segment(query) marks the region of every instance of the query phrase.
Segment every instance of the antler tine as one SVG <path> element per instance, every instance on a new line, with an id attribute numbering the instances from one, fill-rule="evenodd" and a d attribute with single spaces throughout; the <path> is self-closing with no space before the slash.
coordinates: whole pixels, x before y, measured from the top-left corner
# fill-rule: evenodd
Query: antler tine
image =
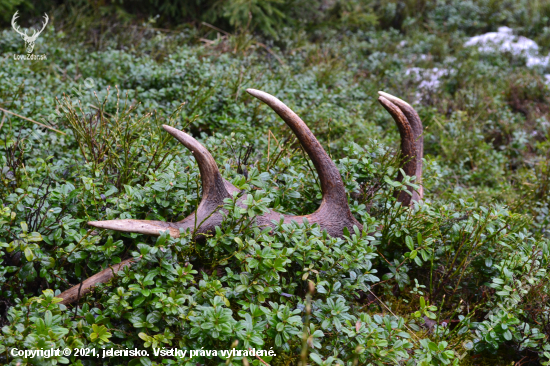
<path id="1" fill-rule="evenodd" d="M 142 220 L 116 220 L 96 221 L 88 222 L 89 225 L 100 228 L 124 232 L 130 232 L 158 236 L 160 231 L 169 230 L 171 237 L 179 237 L 180 233 L 180 229 L 187 229 L 196 230 L 196 233 L 205 233 L 214 229 L 215 226 L 220 224 L 222 220 L 221 214 L 214 212 L 222 206 L 225 198 L 230 198 L 232 193 L 239 190 L 230 183 L 222 178 L 215 161 L 207 149 L 191 136 L 170 126 L 163 125 L 163 128 L 173 136 L 192 152 L 197 162 L 200 171 L 203 190 L 201 201 L 196 211 L 181 221 L 174 223 L 160 221 Z M 201 223 L 201 227 L 196 227 Z"/>
<path id="2" fill-rule="evenodd" d="M 65 291 L 56 297 L 63 299 L 60 303 L 66 305 L 76 301 L 81 297 L 91 291 L 94 286 L 100 283 L 107 283 L 112 277 L 113 279 L 115 273 L 122 270 L 136 261 L 134 258 L 130 258 L 112 266 L 96 274 L 82 282 L 82 286 L 76 285 Z"/>
<path id="3" fill-rule="evenodd" d="M 13 15 L 11 23 L 12 24 L 12 28 L 19 34 L 22 36 L 27 36 L 26 31 L 24 33 L 19 30 L 19 26 L 16 23 L 16 21 L 18 17 L 18 11 L 15 11 L 17 12 Z"/>
<path id="4" fill-rule="evenodd" d="M 203 193 L 202 192 L 203 200 L 210 202 L 216 202 L 216 205 L 225 198 L 230 197 L 228 190 L 221 175 L 214 159 L 207 149 L 194 138 L 184 132 L 170 126 L 164 125 L 162 127 L 173 136 L 187 148 L 191 151 L 197 162 L 200 171 L 202 183 Z"/>
<path id="5" fill-rule="evenodd" d="M 416 198 L 413 194 L 413 200 L 420 200 L 423 198 L 422 176 L 423 168 L 423 153 L 424 149 L 423 138 L 423 126 L 420 117 L 414 108 L 406 102 L 390 94 L 380 91 L 379 94 L 390 100 L 392 102 L 399 107 L 407 119 L 412 128 L 413 132 L 417 155 L 418 154 L 416 172 L 416 181 L 420 186 L 418 193 L 415 192 L 418 197 Z"/>
<path id="6" fill-rule="evenodd" d="M 159 236 L 161 231 L 166 231 L 167 229 L 172 237 L 179 237 L 179 229 L 173 226 L 173 224 L 167 222 L 147 220 L 123 219 L 119 220 L 91 221 L 86 224 L 94 227 L 122 232 L 136 233 L 155 236 Z"/>
<path id="7" fill-rule="evenodd" d="M 275 97 L 265 92 L 253 89 L 247 89 L 248 93 L 262 101 L 272 108 L 285 122 L 292 130 L 313 163 L 320 180 L 323 199 L 321 205 L 317 211 L 310 215 L 302 216 L 285 216 L 285 222 L 290 222 L 291 220 L 300 221 L 305 217 L 312 223 L 317 223 L 332 236 L 338 237 L 342 236 L 344 227 L 352 228 L 355 224 L 361 230 L 362 226 L 353 216 L 349 208 L 346 192 L 339 171 L 334 163 L 302 119 L 282 102 Z"/>
<path id="8" fill-rule="evenodd" d="M 49 19 L 48 14 L 47 16 L 46 12 L 44 16 L 45 22 L 43 22 L 43 26 L 41 30 L 36 33 L 36 32 L 35 30 L 35 34 L 32 35 L 34 36 L 38 36 L 45 28 L 48 23 Z"/>
<path id="9" fill-rule="evenodd" d="M 404 163 L 402 168 L 405 173 L 410 176 L 414 175 L 419 179 L 416 181 L 420 182 L 422 170 L 422 125 L 420 119 L 412 107 L 407 103 L 389 94 L 383 92 L 379 92 L 380 96 L 378 100 L 392 116 L 398 127 L 401 138 L 401 152 L 404 158 L 410 159 Z M 412 201 L 417 201 L 422 198 L 422 188 L 419 192 L 413 191 L 412 196 L 405 192 L 398 192 L 398 200 L 405 205 L 410 205 Z M 403 176 L 399 173 L 397 179 L 402 182 Z"/>
<path id="10" fill-rule="evenodd" d="M 247 89 L 248 93 L 262 101 L 272 108 L 285 122 L 291 128 L 316 168 L 321 183 L 321 187 L 323 195 L 323 200 L 327 203 L 339 205 L 347 205 L 347 199 L 345 189 L 339 171 L 324 149 L 307 126 L 300 117 L 277 98 L 265 92 L 253 89 Z"/>

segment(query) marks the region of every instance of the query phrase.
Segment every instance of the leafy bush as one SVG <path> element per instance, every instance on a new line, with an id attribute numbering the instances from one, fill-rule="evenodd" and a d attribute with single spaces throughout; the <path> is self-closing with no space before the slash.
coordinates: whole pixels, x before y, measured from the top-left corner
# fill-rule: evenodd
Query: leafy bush
<path id="1" fill-rule="evenodd" d="M 4 112 L 0 117 L 0 326 L 0 359 L 4 364 L 32 361 L 10 356 L 9 349 L 80 348 L 148 349 L 150 356 L 109 358 L 107 364 L 160 364 L 164 358 L 179 364 L 260 364 L 259 358 L 242 355 L 248 348 L 272 350 L 277 356 L 259 356 L 271 365 L 294 364 L 503 364 L 526 359 L 543 364 L 549 362 L 548 187 L 548 113 L 544 69 L 527 69 L 523 58 L 508 54 L 483 54 L 463 46 L 466 36 L 508 23 L 527 35 L 535 33 L 544 47 L 544 4 L 519 6 L 506 2 L 335 2 L 326 10 L 304 0 L 290 11 L 283 2 L 262 2 L 249 19 L 245 8 L 260 3 L 235 1 L 219 3 L 186 3 L 196 14 L 167 1 L 160 12 L 188 11 L 185 16 L 204 20 L 208 9 L 219 11 L 215 27 L 231 21 L 237 30 L 233 36 L 206 26 L 164 30 L 154 18 L 143 23 L 125 23 L 124 14 L 105 32 L 97 31 L 106 23 L 93 15 L 108 8 L 91 3 L 82 8 L 67 3 L 56 11 L 82 15 L 55 19 L 37 41 L 37 52 L 48 54 L 48 60 L 26 63 L 4 58 L 0 72 L 0 107 L 62 131 L 62 135 Z M 344 239 L 329 238 L 314 225 L 278 225 L 272 234 L 253 225 L 253 218 L 271 207 L 281 213 L 306 214 L 315 211 L 321 199 L 318 184 L 290 131 L 269 111 L 251 100 L 243 91 L 250 86 L 274 93 L 303 117 L 338 165 L 350 198 L 351 211 L 364 224 L 364 232 L 349 231 Z M 126 218 L 178 221 L 194 210 L 200 198 L 200 175 L 193 158 L 160 129 L 159 124 L 169 124 L 195 135 L 213 154 L 224 177 L 245 192 L 247 209 L 240 209 L 231 198 L 224 203 L 228 213 L 220 229 L 202 243 L 183 233 L 179 239 L 149 237 L 90 229 L 86 221 Z M 392 194 L 398 163 L 390 147 L 398 145 L 398 134 L 389 116 L 375 102 L 376 91 L 382 88 L 414 104 L 425 124 L 425 201 L 409 210 L 396 204 Z M 60 305 L 56 295 L 102 269 L 132 256 L 138 263 L 81 299 L 75 307 Z M 0 48 L 5 55 L 21 52 L 22 39 L 9 28 L 0 36 Z M 436 87 L 422 87 L 412 68 L 446 70 Z M 153 347 L 205 351 L 183 358 L 155 356 Z M 93 364 L 97 358 L 72 355 L 32 362 Z M 270 6 L 282 12 L 270 25 L 261 20 Z M 263 25 L 279 32 L 270 40 L 268 28 L 261 37 L 251 31 Z M 240 356 L 220 354 L 231 349 L 242 351 Z M 299 18 L 308 11 L 312 21 Z M 130 6 L 123 2 L 105 6 Z"/>

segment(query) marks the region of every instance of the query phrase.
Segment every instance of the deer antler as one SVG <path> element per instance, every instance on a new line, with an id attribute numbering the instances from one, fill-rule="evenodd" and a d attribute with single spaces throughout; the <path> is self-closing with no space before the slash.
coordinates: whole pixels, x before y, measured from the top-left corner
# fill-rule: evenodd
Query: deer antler
<path id="1" fill-rule="evenodd" d="M 222 207 L 224 198 L 230 198 L 232 193 L 240 191 L 229 182 L 222 178 L 215 161 L 207 149 L 191 136 L 170 126 L 164 125 L 162 127 L 191 151 L 196 160 L 200 170 L 203 192 L 201 201 L 196 211 L 181 221 L 174 223 L 170 223 L 161 221 L 139 220 L 128 219 L 124 220 L 90 221 L 89 225 L 99 228 L 158 236 L 161 231 L 169 230 L 171 237 L 179 237 L 181 229 L 185 230 L 189 229 L 196 234 L 209 232 L 221 224 L 223 217 L 219 211 Z"/>
<path id="2" fill-rule="evenodd" d="M 379 92 L 379 101 L 392 116 L 397 124 L 401 139 L 401 153 L 404 159 L 408 159 L 402 167 L 404 172 L 410 176 L 416 176 L 416 183 L 421 184 L 423 149 L 423 135 L 422 137 L 423 128 L 422 123 L 416 111 L 407 103 L 396 97 L 384 92 Z M 398 201 L 408 206 L 413 201 L 420 201 L 423 197 L 423 189 L 421 185 L 418 192 L 409 187 L 409 191 L 412 191 L 412 196 L 403 191 L 397 193 Z M 404 177 L 399 172 L 397 179 L 401 182 Z"/>
<path id="3" fill-rule="evenodd" d="M 283 217 L 284 223 L 295 221 L 301 223 L 305 217 L 311 223 L 317 224 L 330 235 L 334 237 L 343 237 L 344 228 L 352 229 L 354 225 L 362 231 L 362 225 L 355 219 L 350 211 L 344 186 L 339 171 L 319 142 L 301 118 L 277 98 L 267 93 L 253 89 L 247 89 L 248 93 L 265 103 L 275 111 L 293 131 L 314 165 L 320 180 L 323 199 L 319 208 L 313 214 L 302 216 L 282 215 L 272 210 L 265 214 L 256 218 L 256 223 L 260 226 L 275 226 L 274 222 Z M 87 224 L 100 228 L 158 236 L 161 231 L 168 230 L 172 237 L 179 237 L 181 229 L 185 230 L 190 229 L 194 234 L 206 234 L 221 224 L 223 217 L 222 213 L 223 201 L 239 190 L 229 182 L 222 178 L 215 161 L 207 149 L 191 136 L 170 126 L 163 125 L 164 129 L 172 135 L 193 153 L 200 170 L 203 189 L 202 199 L 196 211 L 181 221 L 173 223 L 144 220 L 122 220 L 92 221 Z M 401 137 L 401 153 L 407 160 L 402 168 L 407 175 L 416 175 L 419 182 L 421 178 L 423 146 L 422 145 L 422 124 L 417 114 L 409 104 L 389 94 L 380 92 L 379 101 L 389 112 L 397 123 Z M 115 273 L 110 270 L 105 270 L 96 275 L 99 280 L 89 279 L 82 284 L 81 294 L 86 292 L 97 283 L 107 282 Z M 412 196 L 405 192 L 398 193 L 398 200 L 407 205 L 422 198 L 422 188 L 418 193 L 414 191 Z M 76 300 L 76 291 L 81 286 L 77 285 L 58 296 L 64 299 L 64 303 L 70 303 Z M 236 204 L 244 208 L 243 197 Z M 130 264 L 128 259 L 119 266 Z"/>
<path id="4" fill-rule="evenodd" d="M 351 228 L 356 225 L 361 231 L 362 226 L 353 216 L 349 208 L 345 188 L 338 170 L 334 163 L 302 119 L 277 98 L 265 92 L 253 89 L 247 89 L 248 93 L 270 106 L 285 122 L 289 126 L 312 161 L 319 177 L 321 185 L 322 196 L 323 198 L 319 209 L 312 214 L 304 216 L 285 216 L 285 222 L 289 222 L 293 220 L 301 223 L 303 218 L 307 218 L 310 223 L 316 223 L 330 235 L 336 237 L 342 237 L 344 227 Z"/>
<path id="5" fill-rule="evenodd" d="M 18 17 L 18 11 L 16 11 L 16 12 L 13 16 L 11 22 L 11 24 L 14 30 L 19 34 L 25 38 L 29 36 L 26 34 L 26 30 L 24 33 L 19 30 L 19 26 L 16 23 L 16 21 Z"/>

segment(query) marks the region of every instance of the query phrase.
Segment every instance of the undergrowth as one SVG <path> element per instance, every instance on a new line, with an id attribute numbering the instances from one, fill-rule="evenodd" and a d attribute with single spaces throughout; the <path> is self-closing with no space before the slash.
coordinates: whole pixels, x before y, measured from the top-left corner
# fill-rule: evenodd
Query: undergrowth
<path id="1" fill-rule="evenodd" d="M 71 348 L 148 349 L 150 357 L 115 357 L 101 361 L 111 365 L 197 364 L 262 364 L 258 357 L 222 356 L 220 350 L 272 349 L 276 356 L 260 357 L 271 365 L 440 365 L 550 364 L 549 247 L 549 198 L 548 89 L 542 68 L 526 68 L 524 58 L 504 53 L 485 54 L 463 46 L 467 37 L 507 25 L 536 40 L 544 51 L 549 46 L 548 9 L 543 2 L 456 1 L 335 1 L 328 9 L 315 2 L 297 1 L 290 12 L 287 1 L 198 3 L 187 8 L 175 0 L 159 7 L 159 17 L 145 16 L 152 3 L 140 2 L 133 13 L 129 2 L 57 4 L 50 23 L 38 40 L 35 52 L 49 55 L 46 61 L 16 62 L 10 55 L 22 52 L 23 42 L 11 28 L 1 31 L 0 51 L 0 120 L 0 362 L 4 364 L 99 364 L 97 358 L 73 356 L 37 360 L 11 356 L 10 349 Z M 317 179 L 291 131 L 272 112 L 245 94 L 249 86 L 276 95 L 302 117 L 336 162 L 349 195 L 350 209 L 364 226 L 363 233 L 350 230 L 343 239 L 330 238 L 313 225 L 278 225 L 271 233 L 254 225 L 254 217 L 270 208 L 286 214 L 310 214 L 322 201 Z M 200 199 L 200 174 L 192 155 L 160 127 L 163 123 L 182 129 L 201 140 L 215 158 L 223 176 L 247 194 L 247 210 L 227 199 L 225 223 L 210 238 L 196 242 L 185 233 L 178 239 L 94 230 L 86 221 L 131 218 L 170 221 L 181 220 L 196 208 Z M 400 137 L 392 119 L 375 100 L 380 89 L 413 103 L 425 126 L 424 201 L 410 209 L 399 206 L 392 197 L 399 163 L 394 153 Z M 71 306 L 60 305 L 56 295 L 113 263 L 134 256 L 137 263 Z M 423 89 L 411 68 L 447 70 L 436 87 Z M 154 356 L 153 349 L 162 347 L 206 351 L 192 359 Z M 18 6 L 34 11 L 24 0 L 1 4 L 10 12 Z M 176 25 L 169 22 L 181 15 L 194 22 Z M 96 17 L 117 8 L 118 16 Z M 43 128 L 36 121 L 59 131 Z"/>

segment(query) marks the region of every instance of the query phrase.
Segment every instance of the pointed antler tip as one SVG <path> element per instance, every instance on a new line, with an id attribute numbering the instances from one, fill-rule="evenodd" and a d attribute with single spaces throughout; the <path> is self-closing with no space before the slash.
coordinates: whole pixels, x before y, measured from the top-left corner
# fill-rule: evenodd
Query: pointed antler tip
<path id="1" fill-rule="evenodd" d="M 388 93 L 381 91 L 379 91 L 378 94 L 383 97 L 397 104 L 402 103 L 410 107 L 410 104 L 401 99 L 394 96 Z"/>
<path id="2" fill-rule="evenodd" d="M 389 99 L 384 96 L 380 95 L 378 98 L 378 100 L 381 104 L 386 106 L 389 105 L 393 105 L 393 104 Z"/>
<path id="3" fill-rule="evenodd" d="M 255 97 L 261 101 L 267 104 L 272 108 L 278 108 L 282 107 L 287 108 L 278 98 L 266 92 L 259 90 L 250 88 L 246 90 L 249 94 Z"/>
<path id="4" fill-rule="evenodd" d="M 168 125 L 162 125 L 163 128 L 182 143 L 189 149 L 193 149 L 198 143 L 193 137 L 182 131 L 178 129 Z"/>
<path id="5" fill-rule="evenodd" d="M 166 131 L 179 140 L 184 143 L 188 141 L 191 136 L 190 136 L 184 132 L 178 129 L 168 125 L 162 125 L 162 126 Z"/>
<path id="6" fill-rule="evenodd" d="M 250 88 L 245 90 L 251 95 L 263 101 L 264 101 L 269 98 L 274 98 L 274 97 L 267 93 L 260 90 Z"/>

